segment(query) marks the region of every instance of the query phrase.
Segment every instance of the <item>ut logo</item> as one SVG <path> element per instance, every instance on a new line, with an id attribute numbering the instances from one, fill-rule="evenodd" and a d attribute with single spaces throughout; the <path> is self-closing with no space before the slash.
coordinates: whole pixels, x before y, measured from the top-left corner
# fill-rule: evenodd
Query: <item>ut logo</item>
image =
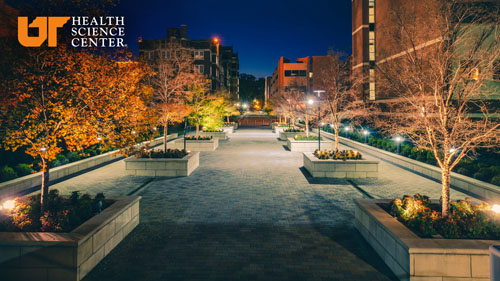
<path id="1" fill-rule="evenodd" d="M 57 47 L 57 29 L 63 26 L 71 17 L 36 17 L 34 21 L 28 26 L 28 17 L 18 17 L 18 40 L 20 44 L 26 47 L 37 47 L 41 46 L 44 41 L 48 38 L 48 47 Z M 38 37 L 32 37 L 28 36 L 28 28 L 38 28 L 39 32 Z"/>

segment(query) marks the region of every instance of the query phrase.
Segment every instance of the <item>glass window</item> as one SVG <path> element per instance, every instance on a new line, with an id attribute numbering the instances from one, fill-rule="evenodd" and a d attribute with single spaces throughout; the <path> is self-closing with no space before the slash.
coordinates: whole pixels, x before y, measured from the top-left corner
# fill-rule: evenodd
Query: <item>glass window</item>
<path id="1" fill-rule="evenodd" d="M 291 71 L 289 70 L 285 70 L 285 76 L 287 77 L 292 76 Z"/>

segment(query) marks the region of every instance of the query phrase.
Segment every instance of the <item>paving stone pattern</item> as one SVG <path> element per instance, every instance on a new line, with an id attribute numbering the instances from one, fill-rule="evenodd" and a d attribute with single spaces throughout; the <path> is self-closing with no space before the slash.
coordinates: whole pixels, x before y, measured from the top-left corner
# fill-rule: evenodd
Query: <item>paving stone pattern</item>
<path id="1" fill-rule="evenodd" d="M 383 262 L 363 239 L 353 226 L 354 214 L 353 199 L 367 196 L 344 180 L 331 179 L 317 180 L 310 177 L 302 167 L 302 153 L 287 151 L 283 146 L 285 142 L 279 141 L 270 129 L 240 129 L 231 135 L 229 141 L 221 141 L 218 150 L 211 152 L 200 152 L 200 167 L 188 177 L 176 178 L 158 178 L 148 184 L 142 193 L 140 225 L 97 266 L 84 280 L 88 281 L 99 280 L 397 280 Z M 356 181 L 358 186 L 375 198 L 388 198 L 419 192 L 439 198 L 440 184 L 381 161 L 379 179 Z M 91 192 L 102 191 L 113 194 L 122 189 L 125 194 L 148 179 L 124 175 L 123 160 L 60 184 L 68 192 L 72 183 L 83 189 L 86 184 Z M 452 198 L 462 198 L 466 195 L 452 191 Z"/>

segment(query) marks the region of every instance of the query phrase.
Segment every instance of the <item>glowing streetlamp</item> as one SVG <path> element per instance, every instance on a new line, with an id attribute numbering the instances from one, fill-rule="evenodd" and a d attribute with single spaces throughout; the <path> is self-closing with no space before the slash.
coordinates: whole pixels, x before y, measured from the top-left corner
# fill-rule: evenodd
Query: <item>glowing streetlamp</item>
<path id="1" fill-rule="evenodd" d="M 401 153 L 400 152 L 400 145 L 401 143 L 404 139 L 402 137 L 398 136 L 395 138 L 395 140 L 397 144 L 397 154 Z"/>
<path id="2" fill-rule="evenodd" d="M 314 102 L 314 100 L 310 99 L 308 101 L 309 106 L 310 104 L 311 106 Z"/>
<path id="3" fill-rule="evenodd" d="M 367 141 L 367 138 L 369 134 L 369 131 L 365 129 L 364 131 L 363 129 L 363 134 L 365 138 L 364 137 L 364 142 L 366 145 Z"/>
<path id="4" fill-rule="evenodd" d="M 498 213 L 496 214 L 500 213 L 500 205 L 496 204 L 494 205 L 493 205 L 491 210 L 496 213 Z"/>
<path id="5" fill-rule="evenodd" d="M 348 138 L 348 134 L 350 130 L 350 128 L 351 127 L 347 126 L 345 128 L 344 126 L 345 136 L 347 138 Z"/>
<path id="6" fill-rule="evenodd" d="M 218 58 L 219 55 L 219 40 L 216 36 L 214 39 L 213 37 L 213 42 L 216 46 L 216 52 Z"/>

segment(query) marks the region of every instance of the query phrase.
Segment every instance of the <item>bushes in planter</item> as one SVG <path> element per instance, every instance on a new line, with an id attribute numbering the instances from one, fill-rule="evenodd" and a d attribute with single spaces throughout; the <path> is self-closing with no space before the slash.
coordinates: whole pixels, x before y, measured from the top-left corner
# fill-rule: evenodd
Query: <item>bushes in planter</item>
<path id="1" fill-rule="evenodd" d="M 183 148 L 182 150 L 176 149 L 167 149 L 166 151 L 160 150 L 156 150 L 142 151 L 137 155 L 135 155 L 139 158 L 153 158 L 151 159 L 158 158 L 182 158 L 188 154 Z"/>
<path id="2" fill-rule="evenodd" d="M 27 164 L 17 164 L 14 169 L 18 177 L 23 176 L 31 174 L 32 172 L 33 171 L 31 166 Z"/>
<path id="3" fill-rule="evenodd" d="M 420 236 L 425 237 L 429 237 L 436 234 L 439 234 L 446 238 L 453 239 L 492 239 L 496 240 L 500 238 L 500 216 L 493 212 L 488 204 L 484 203 L 477 205 L 473 205 L 469 199 L 450 202 L 450 211 L 448 217 L 443 217 L 440 211 L 441 205 L 436 204 L 432 204 L 428 197 L 416 193 L 414 196 L 405 195 L 402 199 L 397 198 L 392 203 L 390 207 L 390 213 Z"/>
<path id="4" fill-rule="evenodd" d="M 304 132 L 304 129 L 298 128 L 288 128 L 283 130 L 285 131 L 283 132 Z"/>
<path id="5" fill-rule="evenodd" d="M 296 135 L 294 138 L 295 140 L 300 141 L 314 141 L 314 140 L 318 141 L 318 136 L 304 136 Z M 323 138 L 320 139 L 323 140 Z"/>
<path id="6" fill-rule="evenodd" d="M 221 129 L 203 129 L 203 132 L 223 132 L 223 130 Z"/>
<path id="7" fill-rule="evenodd" d="M 7 181 L 13 179 L 17 177 L 17 175 L 13 168 L 12 168 L 8 166 L 3 166 L 0 170 L 0 181 Z"/>
<path id="8" fill-rule="evenodd" d="M 49 192 L 47 204 L 48 204 L 47 212 L 41 213 L 40 206 L 40 195 L 35 195 L 25 198 L 16 198 L 14 202 L 15 208 L 6 212 L 0 223 L 0 231 L 27 232 L 69 232 L 80 225 L 93 216 L 112 204 L 112 201 L 106 199 L 102 193 L 97 194 L 93 199 L 89 194 L 80 195 L 78 191 L 73 192 L 69 198 L 60 196 L 58 190 L 54 189 Z"/>
<path id="9" fill-rule="evenodd" d="M 198 138 L 195 136 L 186 136 L 185 139 L 188 140 L 210 140 L 213 138 L 210 136 L 205 136 L 207 137 L 199 136 Z"/>
<path id="10" fill-rule="evenodd" d="M 351 150 L 333 151 L 324 151 L 316 150 L 315 149 L 314 154 L 318 159 L 323 159 L 344 160 L 357 160 L 362 159 L 362 155 L 359 152 Z"/>

